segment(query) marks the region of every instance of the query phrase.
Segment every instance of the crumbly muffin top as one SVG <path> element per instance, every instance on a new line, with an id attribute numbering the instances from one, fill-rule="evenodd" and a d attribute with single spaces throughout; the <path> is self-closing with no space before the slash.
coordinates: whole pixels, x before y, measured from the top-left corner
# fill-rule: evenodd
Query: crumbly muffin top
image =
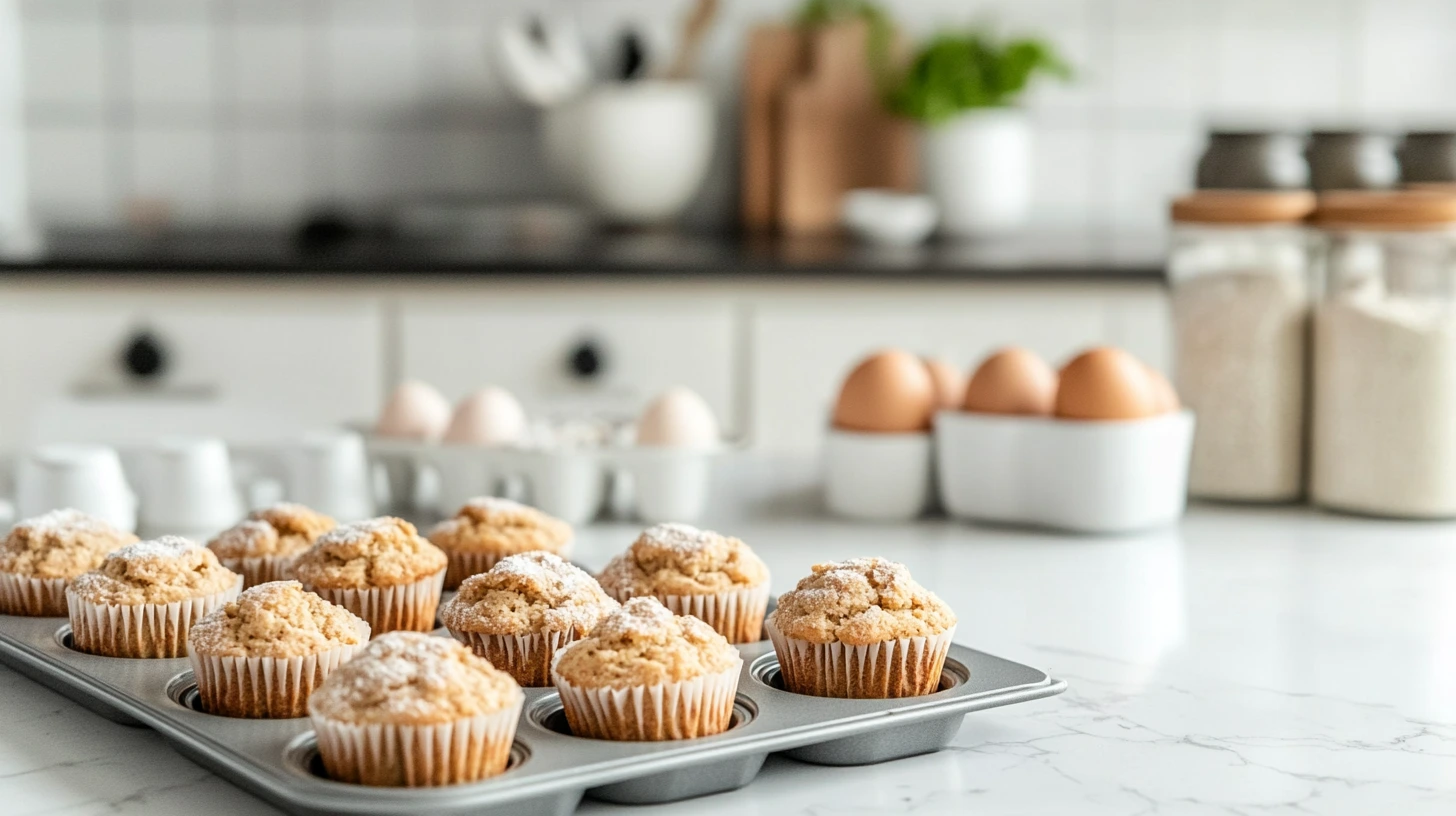
<path id="1" fill-rule="evenodd" d="M 584 636 L 595 628 L 601 618 L 620 607 L 589 574 L 550 552 L 531 552 L 509 556 L 496 563 L 489 571 L 466 579 L 455 596 L 440 609 L 441 621 L 451 630 L 496 635 L 556 632 L 571 632 L 577 637 Z"/>
<path id="2" fill-rule="evenodd" d="M 863 645 L 901 638 L 939 635 L 956 624 L 956 617 L 953 611 L 933 593 L 916 583 L 904 565 L 875 556 L 812 566 L 812 574 L 799 581 L 795 589 L 779 597 L 777 610 L 771 616 L 772 624 L 785 636 L 816 643 L 839 642 L 852 645 Z"/>
<path id="3" fill-rule="evenodd" d="M 609 563 L 598 580 L 608 592 L 636 595 L 658 594 L 665 595 L 709 594 L 763 585 L 770 577 L 766 566 L 742 540 L 683 524 L 669 523 L 654 526 L 644 531 L 628 549 Z"/>
<path id="4" fill-rule="evenodd" d="M 442 521 L 429 532 L 429 541 L 449 552 L 482 552 L 506 554 L 534 551 L 561 552 L 572 539 L 572 528 L 567 523 L 526 505 L 504 498 L 483 497 L 474 499 L 462 506 L 454 517 Z"/>
<path id="5" fill-rule="evenodd" d="M 697 618 L 674 615 L 655 598 L 637 596 L 601 620 L 589 637 L 576 641 L 557 654 L 554 670 L 568 682 L 581 686 L 621 688 L 680 681 L 725 671 L 742 662 L 738 651 L 710 626 Z"/>
<path id="6" fill-rule="evenodd" d="M 17 523 L 0 544 L 0 571 L 40 579 L 69 579 L 99 567 L 108 552 L 139 540 L 136 536 L 117 529 L 106 522 L 73 509 L 60 509 Z"/>
<path id="7" fill-rule="evenodd" d="M 221 558 L 235 558 L 277 556 L 293 556 L 309 548 L 321 534 L 334 528 L 337 524 L 332 518 L 299 504 L 281 503 L 252 512 L 246 520 L 218 535 L 206 546 Z"/>
<path id="8" fill-rule="evenodd" d="M 278 581 L 260 584 L 246 590 L 234 601 L 212 612 L 190 628 L 188 639 L 190 652 L 215 656 L 285 658 L 316 654 L 341 646 L 363 643 L 368 637 L 368 625 L 347 610 L 305 590 L 298 581 Z"/>
<path id="9" fill-rule="evenodd" d="M 92 603 L 110 605 L 164 604 L 226 592 L 240 581 L 240 577 L 221 565 L 213 552 L 182 537 L 164 536 L 158 539 L 131 544 L 109 553 L 98 569 L 77 577 L 71 586 L 79 597 Z"/>
<path id="10" fill-rule="evenodd" d="M 460 643 L 450 639 L 409 632 L 394 632 L 379 636 L 353 658 L 330 674 L 309 699 L 309 713 L 329 719 L 357 724 L 383 723 L 405 725 L 437 724 L 500 711 L 517 704 L 524 696 L 513 679 Z"/>
<path id="11" fill-rule="evenodd" d="M 382 517 L 337 527 L 320 536 L 312 547 L 299 556 L 295 564 L 295 573 L 300 580 L 315 587 L 331 589 L 394 586 L 417 582 L 446 568 L 447 558 L 443 552 L 418 535 L 415 527 L 407 521 L 393 517 Z"/>

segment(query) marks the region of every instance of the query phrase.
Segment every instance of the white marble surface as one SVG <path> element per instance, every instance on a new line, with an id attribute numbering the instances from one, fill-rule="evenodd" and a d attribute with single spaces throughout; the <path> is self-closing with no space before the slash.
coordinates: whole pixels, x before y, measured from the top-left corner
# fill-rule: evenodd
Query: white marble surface
<path id="1" fill-rule="evenodd" d="M 961 618 L 957 641 L 1044 668 L 1072 685 L 1061 697 L 969 715 L 949 751 L 868 768 L 819 768 L 773 757 L 755 783 L 740 791 L 667 806 L 629 809 L 586 803 L 580 813 L 707 814 L 1049 813 L 1106 814 L 1448 814 L 1456 812 L 1456 525 L 1379 522 L 1291 509 L 1195 508 L 1179 529 L 1136 539 L 1077 539 L 943 523 L 877 528 L 783 517 L 714 524 L 748 539 L 769 563 L 780 591 L 818 559 L 877 553 L 899 558 L 955 607 Z M 0 814 L 237 814 L 273 812 L 269 807 L 176 755 L 151 733 L 106 722 L 6 669 L 0 673 Z M 633 527 L 606 526 L 582 531 L 580 559 L 596 567 L 631 539 Z"/>

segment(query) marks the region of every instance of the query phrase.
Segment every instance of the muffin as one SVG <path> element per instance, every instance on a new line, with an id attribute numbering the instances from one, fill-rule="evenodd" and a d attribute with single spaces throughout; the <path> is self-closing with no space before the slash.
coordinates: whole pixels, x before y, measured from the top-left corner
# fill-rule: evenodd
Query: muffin
<path id="1" fill-rule="evenodd" d="M 173 658 L 187 655 L 187 635 L 192 624 L 237 597 L 242 587 L 242 577 L 223 567 L 211 551 L 177 535 L 130 544 L 107 554 L 98 569 L 79 575 L 66 590 L 74 647 L 79 651 L 114 657 L 139 658 Z"/>
<path id="2" fill-rule="evenodd" d="M 411 523 L 392 517 L 383 517 L 336 527 L 318 538 L 314 545 L 296 559 L 293 571 L 306 588 L 364 618 L 375 635 L 398 630 L 425 632 L 433 628 L 446 568 L 446 555 L 419 535 Z"/>
<path id="3" fill-rule="evenodd" d="M 590 636 L 572 643 L 557 654 L 551 672 L 574 736 L 631 741 L 684 739 L 718 734 L 730 727 L 742 660 L 737 650 L 724 637 L 696 617 L 676 616 L 654 598 L 641 597 L 628 600 L 622 607 L 604 618 Z"/>
<path id="4" fill-rule="evenodd" d="M 809 695 L 845 698 L 895 698 L 931 694 L 939 689 L 942 668 L 955 629 L 956 616 L 944 602 L 913 580 L 905 566 L 882 558 L 862 558 L 813 566 L 811 575 L 799 581 L 795 589 L 779 597 L 777 610 L 768 618 L 765 627 L 775 647 L 784 684 L 789 691 Z"/>
<path id="5" fill-rule="evenodd" d="M 654 596 L 676 614 L 694 616 L 706 622 L 733 643 L 760 641 L 769 595 L 769 572 L 764 564 L 743 541 L 683 524 L 660 524 L 645 530 L 626 552 L 611 561 L 599 577 L 602 587 L 621 602 L 636 596 Z"/>
<path id="6" fill-rule="evenodd" d="M 136 536 L 117 529 L 105 522 L 73 509 L 62 509 L 19 522 L 0 543 L 0 614 L 24 616 L 65 616 L 67 612 L 65 590 L 72 579 L 99 566 L 109 552 L 138 540 Z"/>
<path id="7" fill-rule="evenodd" d="M 369 625 L 351 613 L 307 591 L 296 580 L 264 583 L 243 591 L 237 599 L 212 612 L 193 625 L 188 636 L 188 649 L 203 709 L 216 715 L 246 718 L 289 718 L 306 716 L 308 696 L 334 670 L 352 657 L 369 639 Z"/>
<path id="8" fill-rule="evenodd" d="M 606 594 L 589 574 L 551 553 L 532 552 L 506 556 L 487 572 L 466 579 L 456 596 L 443 606 L 439 616 L 452 635 L 469 645 L 475 653 L 508 673 L 522 686 L 533 687 L 550 686 L 550 662 L 556 650 L 590 633 L 604 616 L 616 610 L 620 605 Z"/>
<path id="9" fill-rule="evenodd" d="M 505 771 L 525 696 L 512 679 L 456 641 L 422 634 L 401 632 L 379 636 L 327 678 L 309 700 L 308 707 L 326 773 L 334 780 L 377 786 L 425 787 L 473 782 Z"/>
<path id="10" fill-rule="evenodd" d="M 506 556 L 526 552 L 543 551 L 569 558 L 572 533 L 570 525 L 531 507 L 504 498 L 480 497 L 469 501 L 458 510 L 456 515 L 437 524 L 429 533 L 428 539 L 447 554 L 449 561 L 445 589 L 457 589 L 467 577 L 485 572 Z"/>
<path id="11" fill-rule="evenodd" d="M 298 504 L 282 503 L 251 513 L 247 519 L 217 535 L 207 545 L 227 568 L 244 575 L 245 587 L 293 578 L 293 560 L 313 544 L 320 535 L 336 527 L 334 519 Z"/>

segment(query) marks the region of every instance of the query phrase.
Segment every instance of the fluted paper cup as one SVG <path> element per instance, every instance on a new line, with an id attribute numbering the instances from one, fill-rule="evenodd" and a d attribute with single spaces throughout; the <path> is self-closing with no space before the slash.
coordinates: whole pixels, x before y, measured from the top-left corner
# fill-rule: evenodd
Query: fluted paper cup
<path id="1" fill-rule="evenodd" d="M 769 583 L 766 579 L 761 586 L 721 593 L 690 595 L 653 594 L 674 615 L 695 617 L 707 623 L 733 644 L 756 642 L 762 639 L 763 623 L 770 595 Z M 623 603 L 635 596 L 631 592 L 610 591 L 614 598 Z"/>
<path id="2" fill-rule="evenodd" d="M 226 568 L 243 576 L 245 589 L 264 583 L 293 579 L 294 556 L 256 556 L 258 557 L 222 558 L 218 559 Z"/>
<path id="3" fill-rule="evenodd" d="M 191 625 L 212 611 L 236 599 L 242 588 L 243 579 L 240 575 L 231 588 L 220 593 L 164 604 L 113 605 L 91 603 L 79 597 L 73 588 L 67 588 L 66 596 L 74 646 L 79 651 L 113 657 L 132 658 L 175 658 L 187 655 L 187 638 Z"/>
<path id="4" fill-rule="evenodd" d="M 497 563 L 504 558 L 518 553 L 466 552 L 446 550 L 448 562 L 444 588 L 448 590 L 455 590 L 469 577 L 489 571 Z M 564 559 L 569 560 L 573 544 L 569 542 L 558 551 L 544 550 L 555 554 Z"/>
<path id="5" fill-rule="evenodd" d="M 202 706 L 208 713 L 239 718 L 294 718 L 307 716 L 307 699 L 332 671 L 353 657 L 369 640 L 370 632 L 368 624 L 358 622 L 360 643 L 342 645 L 318 653 L 284 658 L 200 655 L 193 651 L 188 655 L 192 664 Z"/>
<path id="6" fill-rule="evenodd" d="M 939 689 L 942 670 L 954 633 L 954 627 L 936 636 L 904 638 L 857 646 L 838 643 L 821 644 L 788 637 L 779 632 L 770 618 L 765 627 L 774 645 L 785 689 L 795 693 L 824 697 L 870 699 L 902 698 L 931 694 Z"/>
<path id="7" fill-rule="evenodd" d="M 482 780 L 503 772 L 508 766 L 512 744 L 525 696 L 517 692 L 517 702 L 500 712 L 432 725 L 356 724 L 332 720 L 315 715 L 311 718 L 326 773 L 333 780 L 373 786 L 422 787 L 451 785 Z"/>
<path id="8" fill-rule="evenodd" d="M 731 723 L 742 660 L 737 658 L 730 670 L 677 682 L 620 688 L 586 688 L 568 682 L 553 669 L 552 674 L 573 736 L 624 741 L 663 741 L 709 736 L 727 731 Z"/>
<path id="9" fill-rule="evenodd" d="M 362 619 L 369 625 L 374 636 L 393 631 L 429 632 L 434 629 L 435 616 L 440 599 L 446 570 L 442 569 L 436 573 L 413 583 L 396 586 L 360 589 L 346 588 L 319 588 L 304 582 L 304 587 L 326 600 L 343 607 Z"/>
<path id="10" fill-rule="evenodd" d="M 63 617 L 67 615 L 66 589 L 69 581 L 63 578 L 46 579 L 0 572 L 0 614 L 20 616 L 47 617 Z"/>
<path id="11" fill-rule="evenodd" d="M 471 648 L 476 655 L 486 659 L 496 668 L 509 673 L 521 687 L 546 687 L 552 685 L 551 672 L 552 659 L 557 650 L 566 646 L 578 639 L 574 630 L 520 635 L 495 635 L 449 629 L 451 635 Z"/>

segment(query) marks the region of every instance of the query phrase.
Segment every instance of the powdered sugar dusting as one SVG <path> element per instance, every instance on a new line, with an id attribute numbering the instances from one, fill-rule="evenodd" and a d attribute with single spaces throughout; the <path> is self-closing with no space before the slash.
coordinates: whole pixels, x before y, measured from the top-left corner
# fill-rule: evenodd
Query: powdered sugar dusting
<path id="1" fill-rule="evenodd" d="M 536 551 L 509 556 L 496 563 L 488 572 L 470 577 L 462 585 L 458 594 L 441 609 L 441 620 L 453 630 L 496 634 L 567 631 L 582 635 L 594 629 L 601 618 L 617 608 L 617 602 L 607 595 L 590 575 L 554 554 Z"/>
<path id="2" fill-rule="evenodd" d="M 672 630 L 676 616 L 655 598 L 643 596 L 630 599 L 617 611 L 604 618 L 593 633 L 594 637 L 603 640 L 626 640 L 650 636 Z"/>
<path id="3" fill-rule="evenodd" d="M 23 520 L 15 525 L 16 529 L 26 531 L 32 535 L 52 535 L 65 532 L 104 533 L 113 531 L 112 526 L 101 520 L 73 508 L 55 509 L 39 516 Z"/>
<path id="4" fill-rule="evenodd" d="M 392 516 L 383 516 L 338 526 L 320 536 L 316 541 L 320 545 L 355 544 L 368 542 L 381 534 L 387 534 L 402 530 L 413 532 L 413 528 L 407 522 Z"/>
<path id="5" fill-rule="evenodd" d="M 507 498 L 490 496 L 483 496 L 470 499 L 465 506 L 469 508 L 474 508 L 488 512 L 513 513 L 531 510 L 532 508 L 519 502 Z"/>
<path id="6" fill-rule="evenodd" d="M 520 698 L 520 692 L 509 676 L 493 668 L 488 662 L 473 655 L 467 647 L 453 640 L 414 633 L 397 632 L 380 635 L 350 661 L 331 674 L 310 701 L 310 711 L 334 719 L 359 722 L 432 722 L 501 710 Z"/>
<path id="7" fill-rule="evenodd" d="M 559 580 L 569 592 L 589 591 L 597 587 L 596 581 L 589 574 L 553 553 L 540 551 L 510 555 L 496 563 L 490 571 L 509 576 L 515 576 L 534 584 L 544 584 Z"/>
<path id="8" fill-rule="evenodd" d="M 703 549 L 713 543 L 717 537 L 715 533 L 699 529 L 691 525 L 680 523 L 662 523 L 649 528 L 642 533 L 642 537 L 656 545 L 685 554 L 690 554 Z"/>
<path id="9" fill-rule="evenodd" d="M 194 542 L 181 536 L 168 535 L 151 540 L 146 540 L 131 544 L 114 551 L 107 556 L 108 560 L 134 561 L 156 559 L 175 559 L 180 558 L 190 551 L 202 548 Z"/>

